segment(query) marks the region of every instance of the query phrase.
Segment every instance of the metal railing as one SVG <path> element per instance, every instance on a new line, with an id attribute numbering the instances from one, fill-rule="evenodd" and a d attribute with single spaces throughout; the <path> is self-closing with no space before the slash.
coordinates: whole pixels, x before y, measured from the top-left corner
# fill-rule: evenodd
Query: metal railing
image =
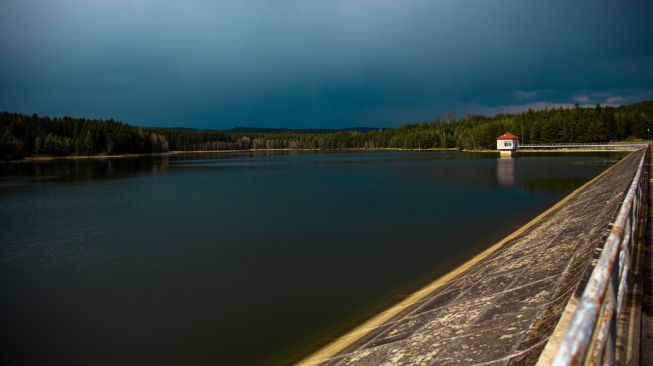
<path id="1" fill-rule="evenodd" d="M 647 145 L 644 143 L 554 143 L 552 144 L 520 144 L 519 147 L 521 149 L 551 149 L 574 148 L 599 148 L 609 150 L 624 148 L 624 147 L 638 149 Z"/>
<path id="2" fill-rule="evenodd" d="M 630 269 L 633 247 L 644 229 L 641 220 L 642 208 L 646 209 L 647 183 L 644 172 L 649 158 L 649 151 L 647 147 L 642 157 L 635 175 L 624 199 L 614 223 L 606 240 L 597 263 L 592 272 L 570 324 L 553 360 L 555 366 L 588 364 L 597 365 L 613 365 L 615 361 L 615 350 L 617 331 L 617 321 L 622 312 L 622 305 L 628 286 L 628 274 Z"/>

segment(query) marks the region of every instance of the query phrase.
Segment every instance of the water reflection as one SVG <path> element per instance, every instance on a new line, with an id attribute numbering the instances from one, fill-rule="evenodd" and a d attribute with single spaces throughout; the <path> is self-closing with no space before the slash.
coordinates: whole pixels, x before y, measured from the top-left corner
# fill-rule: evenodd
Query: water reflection
<path id="1" fill-rule="evenodd" d="M 26 188 L 38 183 L 75 183 L 177 173 L 181 174 L 235 171 L 268 171 L 291 175 L 300 165 L 312 170 L 327 170 L 336 169 L 340 172 L 361 172 L 361 170 L 400 174 L 409 179 L 430 180 L 434 185 L 444 181 L 454 181 L 470 185 L 496 184 L 507 188 L 520 186 L 528 192 L 541 190 L 554 191 L 569 190 L 582 183 L 584 177 L 596 170 L 597 165 L 605 166 L 613 164 L 622 155 L 616 154 L 558 154 L 550 153 L 546 155 L 524 154 L 518 159 L 496 159 L 495 155 L 452 152 L 441 153 L 389 152 L 303 152 L 275 151 L 245 152 L 190 153 L 168 156 L 99 159 L 58 160 L 11 164 L 0 164 L 0 190 Z"/>
<path id="2" fill-rule="evenodd" d="M 510 187 L 515 185 L 515 159 L 511 158 L 500 158 L 497 162 L 497 176 L 498 184 L 503 187 Z"/>
<path id="3" fill-rule="evenodd" d="M 81 159 L 42 161 L 0 165 L 0 188 L 14 187 L 40 181 L 52 181 L 60 183 L 88 182 L 97 180 L 118 179 L 136 176 L 165 174 L 168 170 L 169 164 L 169 156 L 159 157 L 111 158 L 103 159 Z"/>

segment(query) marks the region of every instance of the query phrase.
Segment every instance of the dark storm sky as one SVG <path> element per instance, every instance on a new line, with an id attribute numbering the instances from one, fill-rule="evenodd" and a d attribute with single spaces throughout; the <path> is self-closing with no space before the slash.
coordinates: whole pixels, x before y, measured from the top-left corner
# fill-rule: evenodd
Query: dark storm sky
<path id="1" fill-rule="evenodd" d="M 620 104 L 653 98 L 653 1 L 561 0 L 213 0 L 158 1 L 152 0 L 2 0 L 0 8 L 0 110 L 42 114 L 113 118 L 140 125 L 227 128 L 234 126 L 304 127 L 391 126 L 406 122 L 432 119 L 450 112 L 491 114 L 547 105 L 590 104 Z"/>

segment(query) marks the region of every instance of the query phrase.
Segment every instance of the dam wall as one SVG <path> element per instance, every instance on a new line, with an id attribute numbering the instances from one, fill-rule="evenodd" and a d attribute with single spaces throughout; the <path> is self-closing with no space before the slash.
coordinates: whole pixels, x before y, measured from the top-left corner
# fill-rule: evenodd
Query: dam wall
<path id="1" fill-rule="evenodd" d="M 616 216 L 647 149 L 638 149 L 517 231 L 444 276 L 438 279 L 299 362 L 308 365 L 507 365 L 535 364 L 549 341 L 571 299 L 578 297 L 585 287 Z"/>

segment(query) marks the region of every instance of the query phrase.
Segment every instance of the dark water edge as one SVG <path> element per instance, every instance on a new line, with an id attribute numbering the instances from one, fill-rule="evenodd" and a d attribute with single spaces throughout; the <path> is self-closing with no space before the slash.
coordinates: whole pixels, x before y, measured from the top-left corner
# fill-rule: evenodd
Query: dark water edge
<path id="1" fill-rule="evenodd" d="M 80 160 L 0 165 L 0 280 L 1 360 L 3 364 L 181 364 L 257 364 L 286 363 L 296 360 L 451 269 L 525 223 L 619 159 L 624 153 L 524 154 L 517 159 L 499 160 L 494 155 L 450 152 L 360 152 L 355 153 L 251 152 L 96 160 Z"/>

